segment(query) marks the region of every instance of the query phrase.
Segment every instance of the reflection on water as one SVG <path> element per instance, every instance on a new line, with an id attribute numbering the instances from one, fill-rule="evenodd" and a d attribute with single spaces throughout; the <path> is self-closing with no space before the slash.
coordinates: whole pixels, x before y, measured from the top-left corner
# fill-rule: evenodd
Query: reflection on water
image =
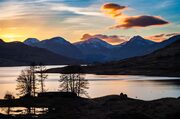
<path id="1" fill-rule="evenodd" d="M 139 76 L 119 75 L 96 75 L 89 74 L 85 75 L 85 78 L 89 80 L 89 87 L 88 92 L 91 97 L 96 97 L 113 94 L 120 94 L 120 92 L 126 93 L 129 97 L 137 98 L 147 100 L 155 99 L 165 97 L 179 97 L 180 95 L 180 82 L 179 78 L 171 77 L 159 77 Z M 26 68 L 24 67 L 1 67 L 0 70 L 0 98 L 4 98 L 3 97 L 7 91 L 13 92 L 14 95 L 18 94 L 17 93 L 15 89 L 16 89 L 16 79 L 22 69 Z M 57 91 L 59 86 L 59 82 L 58 82 L 60 74 L 49 74 L 48 79 L 45 84 L 46 84 L 46 89 L 48 89 L 48 91 Z M 48 66 L 48 68 L 55 67 L 60 67 L 58 66 Z"/>
<path id="2" fill-rule="evenodd" d="M 0 112 L 1 114 L 16 115 L 32 114 L 39 115 L 40 114 L 44 114 L 48 112 L 48 108 L 34 108 L 32 107 L 29 112 L 28 108 L 22 107 L 3 107 L 5 108 L 0 108 Z"/>

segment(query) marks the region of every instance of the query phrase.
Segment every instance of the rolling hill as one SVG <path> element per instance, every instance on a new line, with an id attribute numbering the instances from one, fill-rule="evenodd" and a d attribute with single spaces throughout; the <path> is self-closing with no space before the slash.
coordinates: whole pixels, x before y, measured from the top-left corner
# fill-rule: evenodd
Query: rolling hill
<path id="1" fill-rule="evenodd" d="M 29 65 L 33 62 L 38 63 L 49 64 L 47 65 L 54 64 L 73 64 L 80 63 L 80 61 L 72 58 L 70 58 L 56 54 L 47 50 L 40 48 L 28 46 L 23 43 L 19 42 L 12 42 L 10 43 L 0 42 L 0 66 L 14 66 L 25 65 Z"/>

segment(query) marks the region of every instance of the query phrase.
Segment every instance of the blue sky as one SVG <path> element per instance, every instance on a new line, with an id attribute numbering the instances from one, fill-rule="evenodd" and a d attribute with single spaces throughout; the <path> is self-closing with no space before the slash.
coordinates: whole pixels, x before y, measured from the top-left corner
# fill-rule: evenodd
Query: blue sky
<path id="1" fill-rule="evenodd" d="M 52 37 L 57 36 L 61 36 L 65 38 L 71 42 L 75 42 L 80 40 L 83 34 L 89 34 L 93 35 L 98 34 L 110 35 L 125 36 L 131 37 L 135 35 L 140 35 L 146 37 L 155 35 L 160 34 L 179 33 L 180 29 L 180 7 L 180 0 L 153 0 L 149 1 L 145 0 L 32 0 L 0 0 L 0 38 L 4 39 L 7 41 L 12 41 L 17 40 L 22 41 L 29 37 L 35 37 L 41 40 Z M 127 7 L 127 9 L 123 10 L 122 13 L 130 17 L 137 17 L 146 15 L 156 17 L 168 22 L 168 24 L 159 25 L 157 26 L 135 27 L 124 29 L 125 28 L 111 29 L 109 28 L 120 23 L 116 21 L 122 18 L 116 19 L 110 18 L 101 11 L 102 6 L 107 3 L 111 3 Z"/>

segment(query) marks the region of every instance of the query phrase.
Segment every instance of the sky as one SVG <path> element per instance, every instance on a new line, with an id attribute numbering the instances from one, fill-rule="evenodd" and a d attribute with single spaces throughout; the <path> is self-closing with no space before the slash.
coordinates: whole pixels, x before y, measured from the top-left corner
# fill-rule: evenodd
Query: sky
<path id="1" fill-rule="evenodd" d="M 0 0 L 0 38 L 7 42 L 16 41 L 23 41 L 27 38 L 37 38 L 40 40 L 48 39 L 54 37 L 59 36 L 63 37 L 70 42 L 76 42 L 82 40 L 86 40 L 87 38 L 96 37 L 101 38 L 109 43 L 116 44 L 124 41 L 135 35 L 140 35 L 146 38 L 159 42 L 169 37 L 180 33 L 180 0 L 149 0 L 151 1 L 143 0 Z"/>

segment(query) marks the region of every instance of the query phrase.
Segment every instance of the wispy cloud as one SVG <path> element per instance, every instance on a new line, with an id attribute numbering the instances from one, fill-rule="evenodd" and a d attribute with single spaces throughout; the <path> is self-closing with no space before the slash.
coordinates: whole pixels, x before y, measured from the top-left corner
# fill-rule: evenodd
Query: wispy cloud
<path id="1" fill-rule="evenodd" d="M 72 12 L 72 13 L 81 15 L 94 16 L 104 16 L 101 14 L 102 13 L 98 11 L 91 7 L 91 6 L 86 8 L 74 7 L 69 6 L 64 4 L 49 4 L 49 9 L 55 11 L 63 12 L 64 11 Z"/>
<path id="2" fill-rule="evenodd" d="M 19 18 L 31 16 L 32 17 L 43 17 L 41 16 L 51 17 L 55 15 L 58 17 L 59 14 L 68 12 L 72 14 L 90 16 L 104 16 L 100 13 L 99 9 L 94 9 L 94 8 L 90 6 L 86 7 L 76 7 L 70 6 L 64 3 L 65 0 L 62 0 L 62 2 L 56 0 L 52 0 L 51 2 L 48 0 L 36 0 L 32 1 L 26 0 L 28 1 L 22 0 L 23 1 L 16 0 L 12 1 L 6 0 L 8 1 L 0 2 L 0 19 L 17 19 Z M 70 18 L 70 15 L 69 16 Z"/>

